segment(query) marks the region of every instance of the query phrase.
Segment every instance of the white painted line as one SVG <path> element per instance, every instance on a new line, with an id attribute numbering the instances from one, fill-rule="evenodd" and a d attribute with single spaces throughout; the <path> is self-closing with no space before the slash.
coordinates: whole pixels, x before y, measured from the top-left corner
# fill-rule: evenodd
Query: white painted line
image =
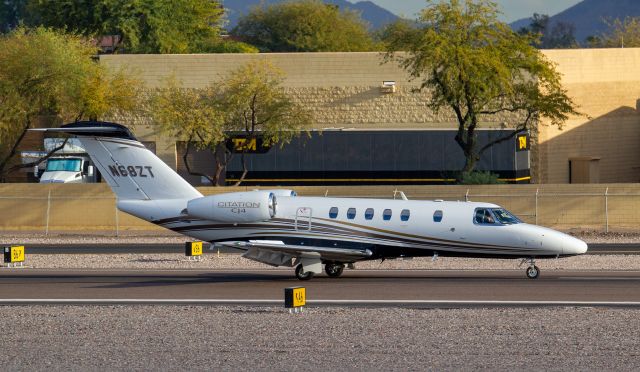
<path id="1" fill-rule="evenodd" d="M 640 307 L 640 302 L 634 301 L 511 301 L 489 300 L 308 300 L 307 305 L 427 305 L 488 306 L 615 306 Z M 0 299 L 0 305 L 14 304 L 18 303 L 25 304 L 126 304 L 240 304 L 269 304 L 278 305 L 283 304 L 284 300 L 270 299 L 68 299 L 17 299 Z"/>

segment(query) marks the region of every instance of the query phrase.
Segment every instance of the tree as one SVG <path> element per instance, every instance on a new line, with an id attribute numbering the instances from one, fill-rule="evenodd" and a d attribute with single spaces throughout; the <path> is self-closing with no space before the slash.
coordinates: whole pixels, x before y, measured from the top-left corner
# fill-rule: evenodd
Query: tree
<path id="1" fill-rule="evenodd" d="M 546 49 L 573 48 L 577 47 L 578 44 L 575 38 L 575 25 L 571 23 L 562 21 L 551 23 L 549 16 L 542 14 L 534 13 L 529 26 L 521 28 L 518 32 L 521 34 L 531 34 L 536 36 L 535 44 L 541 48 Z"/>
<path id="2" fill-rule="evenodd" d="M 222 85 L 214 85 L 201 89 L 191 89 L 182 87 L 174 78 L 169 79 L 165 87 L 158 90 L 152 97 L 151 116 L 165 134 L 187 140 L 187 148 L 183 158 L 189 174 L 206 177 L 213 185 L 219 185 L 223 171 L 233 155 L 224 143 L 231 136 L 241 134 L 248 142 L 260 138 L 265 146 L 282 145 L 288 143 L 313 121 L 310 113 L 292 100 L 282 87 L 282 72 L 266 62 L 254 61 L 240 67 L 231 73 Z M 188 163 L 188 154 L 191 146 L 212 151 L 216 159 L 216 169 L 214 176 L 192 170 Z M 246 165 L 246 148 L 241 153 L 244 172 L 237 186 L 244 180 L 248 171 Z"/>
<path id="3" fill-rule="evenodd" d="M 238 24 L 231 33 L 243 41 L 256 46 L 263 52 L 335 52 L 339 51 L 348 52 L 373 50 L 375 46 L 371 36 L 368 32 L 367 26 L 356 12 L 349 10 L 340 10 L 336 5 L 326 4 L 319 0 L 303 0 L 299 1 L 290 1 L 264 6 L 255 7 L 246 15 L 240 19 Z"/>
<path id="4" fill-rule="evenodd" d="M 93 60 L 96 50 L 86 39 L 74 34 L 60 33 L 41 27 L 31 30 L 20 27 L 11 33 L 0 37 L 0 119 L 0 179 L 4 179 L 7 173 L 14 168 L 8 169 L 10 162 L 16 154 L 18 146 L 28 131 L 40 117 L 49 117 L 64 121 L 84 119 L 96 119 L 106 114 L 133 110 L 139 90 L 139 82 L 126 76 L 124 72 L 110 73 Z"/>
<path id="5" fill-rule="evenodd" d="M 222 172 L 226 163 L 226 159 L 219 159 L 219 156 L 227 157 L 227 153 L 219 154 L 220 148 L 224 143 L 227 137 L 225 131 L 222 111 L 218 104 L 218 93 L 212 86 L 204 89 L 191 89 L 182 87 L 173 77 L 167 82 L 166 86 L 159 89 L 152 95 L 150 109 L 151 117 L 159 126 L 162 132 L 176 138 L 182 138 L 187 140 L 187 148 L 183 156 L 183 160 L 189 174 L 205 177 L 214 185 L 219 185 Z M 188 158 L 189 150 L 192 145 L 199 149 L 210 149 L 216 156 L 216 170 L 213 176 L 204 173 L 193 171 L 189 165 Z"/>
<path id="6" fill-rule="evenodd" d="M 24 16 L 26 2 L 29 0 L 0 0 L 0 32 L 5 33 L 9 32 L 17 27 Z"/>
<path id="7" fill-rule="evenodd" d="M 618 19 L 606 20 L 608 31 L 600 36 L 593 36 L 588 38 L 588 43 L 590 47 L 607 48 L 623 48 L 640 47 L 640 17 L 627 17 L 623 20 Z"/>
<path id="8" fill-rule="evenodd" d="M 229 130 L 242 133 L 249 142 L 261 136 L 264 146 L 283 145 L 288 143 L 312 123 L 313 119 L 309 111 L 294 101 L 284 90 L 282 86 L 283 73 L 266 61 L 255 61 L 242 66 L 233 72 L 226 80 L 222 87 L 220 104 L 224 109 L 226 126 Z M 244 150 L 241 154 L 243 169 L 243 173 L 237 185 L 241 184 L 248 172 Z"/>
<path id="9" fill-rule="evenodd" d="M 40 25 L 77 32 L 85 36 L 100 37 L 108 35 L 116 35 L 120 37 L 119 48 L 131 53 L 191 53 L 198 52 L 215 42 L 219 41 L 220 21 L 224 10 L 218 0 L 141 0 L 132 2 L 128 0 L 32 0 L 28 6 L 28 15 L 27 24 Z"/>
<path id="10" fill-rule="evenodd" d="M 493 145 L 514 138 L 516 134 L 529 130 L 532 124 L 544 116 L 554 125 L 561 126 L 570 116 L 578 114 L 574 103 L 561 84 L 559 74 L 542 53 L 531 45 L 534 36 L 517 34 L 499 20 L 496 3 L 486 0 L 452 0 L 445 2 L 429 1 L 427 7 L 420 14 L 420 26 L 413 27 L 406 23 L 398 25 L 387 31 L 387 61 L 395 60 L 415 79 L 421 80 L 419 91 L 429 91 L 428 107 L 435 111 L 447 108 L 455 114 L 458 130 L 455 139 L 465 155 L 465 162 L 460 178 L 473 171 L 482 154 Z M 477 144 L 476 131 L 480 123 L 497 114 L 511 114 L 514 131 L 510 135 L 498 138 L 481 147 Z M 407 51 L 401 54 L 396 51 Z"/>

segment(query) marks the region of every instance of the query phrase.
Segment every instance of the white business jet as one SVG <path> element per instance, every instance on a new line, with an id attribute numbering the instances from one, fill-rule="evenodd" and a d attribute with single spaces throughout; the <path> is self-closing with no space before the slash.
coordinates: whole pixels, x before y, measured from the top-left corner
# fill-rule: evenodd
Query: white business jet
<path id="1" fill-rule="evenodd" d="M 557 258 L 587 253 L 587 243 L 570 236 L 547 228 L 525 223 L 500 206 L 488 203 L 375 199 L 316 197 L 300 197 L 290 190 L 264 190 L 204 196 L 138 141 L 125 126 L 113 123 L 79 122 L 61 127 L 40 130 L 64 133 L 77 137 L 117 197 L 117 207 L 124 212 L 196 239 L 243 250 L 243 257 L 274 266 L 295 267 L 295 276 L 305 281 L 324 270 L 329 277 L 339 277 L 346 266 L 361 261 L 404 257 L 433 256 L 500 258 L 519 258 L 528 263 L 527 278 L 536 279 L 541 271 L 535 264 L 536 258 Z"/>

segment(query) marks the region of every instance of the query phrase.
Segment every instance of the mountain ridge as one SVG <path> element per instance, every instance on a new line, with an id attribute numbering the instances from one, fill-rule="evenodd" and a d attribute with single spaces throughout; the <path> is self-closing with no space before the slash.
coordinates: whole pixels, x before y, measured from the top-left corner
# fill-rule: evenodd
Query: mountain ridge
<path id="1" fill-rule="evenodd" d="M 577 41 L 582 43 L 590 36 L 596 36 L 606 32 L 609 28 L 604 20 L 618 18 L 623 19 L 627 17 L 636 17 L 640 16 L 640 1 L 636 0 L 584 0 L 557 14 L 550 17 L 550 26 L 559 22 L 571 23 L 576 27 L 575 36 Z M 525 18 L 516 21 L 510 24 L 513 29 L 517 30 L 530 24 L 532 18 Z"/>

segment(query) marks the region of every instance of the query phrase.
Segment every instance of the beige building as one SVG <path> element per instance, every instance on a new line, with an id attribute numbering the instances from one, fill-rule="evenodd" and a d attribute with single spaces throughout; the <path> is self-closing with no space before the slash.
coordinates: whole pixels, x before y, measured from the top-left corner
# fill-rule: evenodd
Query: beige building
<path id="1" fill-rule="evenodd" d="M 139 75 L 150 88 L 161 86 L 166 78 L 173 75 L 186 86 L 196 88 L 223 81 L 229 72 L 252 59 L 267 59 L 286 73 L 284 87 L 314 112 L 317 129 L 338 128 L 371 129 L 398 129 L 455 128 L 455 121 L 451 114 L 445 110 L 435 113 L 426 107 L 425 94 L 412 92 L 418 83 L 410 81 L 408 75 L 394 63 L 383 63 L 381 53 L 289 53 L 284 54 L 182 55 L 102 55 L 100 61 L 112 68 L 126 68 Z M 533 147 L 531 163 L 534 182 L 541 183 L 596 182 L 608 183 L 640 181 L 640 120 L 637 104 L 640 94 L 640 49 L 587 49 L 544 51 L 548 58 L 557 64 L 565 86 L 585 116 L 571 118 L 561 130 L 550 126 L 543 120 L 532 136 Z M 125 118 L 119 120 L 128 125 L 135 124 L 135 131 L 141 140 L 154 142 L 159 156 L 174 168 L 180 165 L 175 139 L 163 137 L 149 123 L 133 123 Z M 483 126 L 497 128 L 509 124 L 509 117 L 489 118 Z M 395 82 L 395 90 L 381 87 L 384 80 Z"/>

